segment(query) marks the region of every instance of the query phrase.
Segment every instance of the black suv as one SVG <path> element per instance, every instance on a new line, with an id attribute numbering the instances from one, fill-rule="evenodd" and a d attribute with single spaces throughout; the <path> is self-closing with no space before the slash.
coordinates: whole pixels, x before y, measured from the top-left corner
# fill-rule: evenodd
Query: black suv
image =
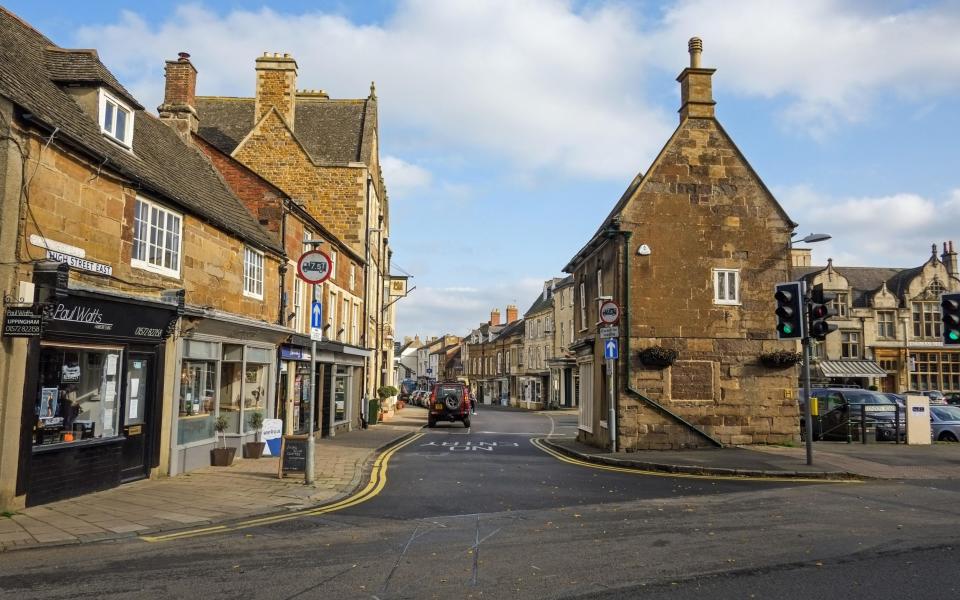
<path id="1" fill-rule="evenodd" d="M 442 382 L 433 385 L 429 403 L 428 427 L 434 427 L 438 421 L 447 421 L 451 422 L 460 421 L 468 428 L 470 427 L 470 406 L 469 393 L 464 384 L 457 382 Z"/>
<path id="2" fill-rule="evenodd" d="M 874 435 L 877 441 L 895 440 L 897 433 L 897 420 L 899 420 L 899 434 L 902 439 L 905 435 L 905 415 L 901 407 L 897 416 L 897 403 L 877 391 L 849 388 L 813 388 L 810 395 L 816 399 L 819 415 L 814 417 L 814 439 L 824 439 L 845 440 L 849 434 L 851 438 L 860 441 L 860 418 L 863 413 L 868 435 Z M 804 401 L 802 391 L 799 396 L 800 426 L 802 436 L 805 428 L 804 417 Z"/>

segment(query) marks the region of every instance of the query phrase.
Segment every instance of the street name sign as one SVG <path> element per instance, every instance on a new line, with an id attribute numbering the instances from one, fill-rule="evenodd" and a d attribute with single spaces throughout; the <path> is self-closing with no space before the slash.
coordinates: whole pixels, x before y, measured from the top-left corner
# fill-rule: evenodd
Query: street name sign
<path id="1" fill-rule="evenodd" d="M 610 360 L 618 360 L 619 354 L 619 346 L 617 338 L 609 338 L 604 344 L 604 355 L 605 359 Z"/>
<path id="2" fill-rule="evenodd" d="M 612 325 L 617 324 L 620 318 L 621 310 L 618 304 L 611 300 L 606 300 L 600 306 L 600 322 L 606 325 Z"/>
<path id="3" fill-rule="evenodd" d="M 608 326 L 600 328 L 600 334 L 601 338 L 615 338 L 619 337 L 619 327 L 615 326 Z"/>
<path id="4" fill-rule="evenodd" d="M 297 275 L 304 281 L 311 284 L 320 284 L 327 280 L 332 274 L 332 262 L 329 256 L 325 253 L 319 250 L 314 249 L 303 253 L 299 259 L 297 265 Z"/>

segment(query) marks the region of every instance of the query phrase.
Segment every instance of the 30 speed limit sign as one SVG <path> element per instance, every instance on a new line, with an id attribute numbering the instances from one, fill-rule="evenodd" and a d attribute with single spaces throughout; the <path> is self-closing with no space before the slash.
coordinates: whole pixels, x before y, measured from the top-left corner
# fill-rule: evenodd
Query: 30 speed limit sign
<path id="1" fill-rule="evenodd" d="M 612 325 L 618 323 L 621 315 L 621 310 L 618 304 L 610 299 L 601 303 L 599 314 L 601 323 L 608 325 Z"/>

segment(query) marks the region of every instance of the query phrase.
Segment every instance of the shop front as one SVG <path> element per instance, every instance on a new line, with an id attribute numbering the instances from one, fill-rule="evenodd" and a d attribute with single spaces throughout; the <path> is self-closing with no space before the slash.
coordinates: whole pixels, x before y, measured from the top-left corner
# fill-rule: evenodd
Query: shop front
<path id="1" fill-rule="evenodd" d="M 25 493 L 28 507 L 114 487 L 124 482 L 145 478 L 159 463 L 164 345 L 178 318 L 178 305 L 70 289 L 63 297 L 46 303 L 42 336 L 31 341 L 26 364 L 18 493 Z"/>
<path id="2" fill-rule="evenodd" d="M 219 443 L 240 450 L 244 442 L 255 441 L 256 431 L 249 426 L 251 414 L 258 413 L 265 418 L 273 418 L 277 414 L 276 399 L 277 347 L 291 334 L 286 329 L 229 315 L 199 318 L 188 314 L 182 326 L 185 333 L 178 345 L 175 378 L 177 389 L 174 395 L 177 414 L 171 428 L 171 475 L 210 465 L 210 451 Z M 216 433 L 215 423 L 222 418 L 226 426 L 222 436 Z"/>
<path id="3" fill-rule="evenodd" d="M 330 342 L 318 343 L 317 362 L 318 382 L 320 430 L 323 436 L 332 436 L 340 432 L 350 431 L 359 427 L 362 417 L 366 416 L 363 404 L 364 398 L 363 392 L 365 359 L 368 355 L 367 351 L 351 346 Z"/>
<path id="4" fill-rule="evenodd" d="M 309 404 L 311 395 L 317 384 L 310 380 L 312 355 L 311 349 L 296 343 L 301 336 L 294 336 L 291 344 L 283 344 L 280 349 L 278 412 L 277 417 L 283 420 L 284 430 L 287 434 L 304 434 L 308 429 Z M 316 426 L 320 421 L 315 419 L 315 430 L 319 430 Z"/>

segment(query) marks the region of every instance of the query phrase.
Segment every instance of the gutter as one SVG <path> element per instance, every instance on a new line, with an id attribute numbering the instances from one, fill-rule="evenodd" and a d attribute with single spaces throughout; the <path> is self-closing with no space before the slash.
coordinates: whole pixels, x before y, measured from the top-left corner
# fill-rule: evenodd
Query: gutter
<path id="1" fill-rule="evenodd" d="M 623 261 L 621 265 L 624 304 L 626 318 L 624 324 L 624 353 L 625 357 L 622 382 L 624 391 L 656 410 L 668 418 L 678 423 L 702 437 L 715 447 L 723 447 L 722 443 L 709 435 L 701 429 L 665 407 L 649 398 L 631 385 L 630 370 L 630 342 L 631 334 L 630 330 L 631 316 L 629 310 L 631 306 L 630 299 L 629 270 L 630 248 L 629 241 L 633 232 L 626 230 L 622 230 L 618 228 L 610 233 L 619 233 L 623 241 Z"/>

